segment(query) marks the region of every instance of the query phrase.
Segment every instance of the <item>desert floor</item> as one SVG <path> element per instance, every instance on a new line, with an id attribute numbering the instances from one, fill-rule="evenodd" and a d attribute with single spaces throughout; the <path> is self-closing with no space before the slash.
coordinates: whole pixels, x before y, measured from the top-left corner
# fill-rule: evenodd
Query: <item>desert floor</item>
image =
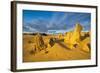
<path id="1" fill-rule="evenodd" d="M 78 47 L 71 49 L 70 49 L 68 44 L 64 43 L 63 41 L 59 41 L 55 42 L 55 44 L 51 47 L 47 47 L 45 52 L 45 50 L 42 50 L 38 52 L 35 53 L 31 50 L 34 49 L 34 43 L 35 43 L 34 39 L 34 35 L 27 35 L 23 34 L 23 62 L 33 62 L 48 61 L 54 61 L 69 60 L 81 60 L 90 59 L 91 57 L 91 53 L 89 52 L 84 51 L 80 48 L 76 48 Z M 57 34 L 56 36 L 50 35 L 46 35 L 48 36 L 42 36 L 45 43 L 48 44 L 49 40 L 47 40 L 51 38 L 49 37 L 53 37 L 57 38 Z M 85 42 L 91 42 L 89 40 L 85 40 Z M 91 37 L 87 37 L 87 39 L 89 38 Z"/>

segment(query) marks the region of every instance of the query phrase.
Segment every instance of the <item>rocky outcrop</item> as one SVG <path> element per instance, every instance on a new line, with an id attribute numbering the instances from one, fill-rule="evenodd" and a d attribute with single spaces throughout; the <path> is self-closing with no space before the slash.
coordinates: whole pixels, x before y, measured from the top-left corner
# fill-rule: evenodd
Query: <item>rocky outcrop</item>
<path id="1" fill-rule="evenodd" d="M 38 33 L 35 37 L 34 41 L 35 39 L 35 47 L 37 51 L 39 51 L 43 50 L 47 48 L 45 44 L 42 36 Z"/>
<path id="2" fill-rule="evenodd" d="M 64 41 L 69 47 L 71 49 L 75 48 L 79 48 L 84 51 L 87 52 L 91 51 L 90 50 L 90 43 L 89 45 L 90 41 L 89 37 L 88 39 L 89 35 L 88 37 L 84 37 L 83 41 L 81 38 L 82 36 L 81 35 L 83 27 L 78 23 L 77 23 L 74 30 L 72 32 L 68 32 L 65 34 Z M 88 33 L 87 33 L 88 35 L 90 34 Z M 89 41 L 89 42 L 88 42 L 88 41 Z"/>

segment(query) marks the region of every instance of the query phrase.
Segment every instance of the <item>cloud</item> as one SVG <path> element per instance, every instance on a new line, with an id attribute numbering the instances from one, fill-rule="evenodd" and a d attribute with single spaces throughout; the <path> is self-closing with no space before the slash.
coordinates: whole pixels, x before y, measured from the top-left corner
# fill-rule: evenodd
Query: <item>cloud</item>
<path id="1" fill-rule="evenodd" d="M 29 26 L 24 26 L 24 32 L 37 32 L 37 30 Z"/>
<path id="2" fill-rule="evenodd" d="M 49 30 L 69 30 L 74 28 L 76 23 L 79 22 L 84 28 L 84 30 L 90 30 L 90 21 L 91 23 L 90 18 L 90 14 L 85 13 L 81 13 L 69 12 L 66 13 L 62 12 L 63 13 L 59 12 L 54 12 L 51 17 L 49 15 L 48 18 L 44 16 L 45 17 L 42 16 L 41 18 L 41 16 L 37 18 L 33 18 L 29 21 L 25 21 L 24 24 L 23 31 L 36 32 L 47 32 Z"/>
<path id="3" fill-rule="evenodd" d="M 54 13 L 52 16 L 52 18 L 51 18 L 47 27 L 49 28 L 53 26 L 54 26 L 54 24 L 59 14 L 58 13 Z"/>

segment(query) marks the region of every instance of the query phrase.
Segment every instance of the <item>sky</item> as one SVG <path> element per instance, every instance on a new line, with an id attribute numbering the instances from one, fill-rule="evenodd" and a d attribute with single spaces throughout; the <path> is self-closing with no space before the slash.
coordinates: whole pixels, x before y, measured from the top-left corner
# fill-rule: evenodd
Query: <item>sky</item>
<path id="1" fill-rule="evenodd" d="M 80 23 L 83 27 L 83 31 L 89 31 L 90 29 L 91 19 L 91 15 L 90 13 L 86 13 L 70 12 L 60 12 L 48 11 L 44 11 L 28 10 L 23 10 L 23 32 L 31 32 L 35 33 L 36 32 L 46 32 L 46 33 L 50 30 L 56 30 L 56 31 L 58 30 L 63 32 L 64 31 L 69 31 L 74 29 L 76 23 Z"/>

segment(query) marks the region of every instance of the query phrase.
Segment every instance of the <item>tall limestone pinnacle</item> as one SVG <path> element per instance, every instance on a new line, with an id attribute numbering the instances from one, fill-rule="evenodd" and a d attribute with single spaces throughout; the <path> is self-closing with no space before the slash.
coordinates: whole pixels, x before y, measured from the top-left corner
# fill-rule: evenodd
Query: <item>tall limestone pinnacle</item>
<path id="1" fill-rule="evenodd" d="M 81 40 L 81 32 L 83 28 L 79 23 L 77 23 L 73 31 L 71 32 L 67 32 L 66 36 L 65 34 L 64 42 L 68 44 L 69 45 L 71 46 L 69 46 L 71 50 L 73 47 L 73 46 L 78 45 L 76 46 L 86 52 L 89 52 L 90 51 L 89 42 L 87 42 L 91 40 L 88 38 L 88 37 L 83 40 Z"/>
<path id="2" fill-rule="evenodd" d="M 43 37 L 42 38 L 41 34 L 37 33 L 36 37 L 35 35 L 35 40 L 36 44 L 35 45 L 36 47 L 35 48 L 39 51 L 44 50 L 42 49 L 46 49 L 46 45 L 44 44 Z"/>
<path id="3" fill-rule="evenodd" d="M 78 23 L 77 23 L 73 31 L 71 32 L 67 32 L 67 34 L 65 36 L 64 41 L 65 43 L 76 44 L 76 42 L 80 41 L 81 36 L 82 26 Z"/>
<path id="4" fill-rule="evenodd" d="M 76 42 L 79 42 L 81 37 L 82 26 L 78 23 L 77 23 L 74 30 L 72 35 L 70 41 L 72 44 L 76 44 Z"/>

